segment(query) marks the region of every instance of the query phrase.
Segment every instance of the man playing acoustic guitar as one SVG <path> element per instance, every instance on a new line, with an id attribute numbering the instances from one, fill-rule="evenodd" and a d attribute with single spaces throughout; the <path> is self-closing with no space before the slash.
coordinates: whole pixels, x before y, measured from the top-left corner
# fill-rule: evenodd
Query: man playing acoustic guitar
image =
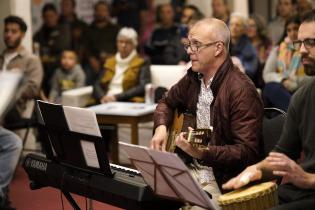
<path id="1" fill-rule="evenodd" d="M 208 128 L 213 127 L 213 131 L 206 149 L 201 149 L 193 146 L 188 142 L 184 133 L 180 133 L 176 139 L 176 145 L 189 155 L 194 158 L 192 162 L 188 164 L 190 170 L 203 189 L 211 194 L 215 200 L 221 193 L 219 186 L 227 180 L 240 172 L 249 165 L 254 163 L 259 160 L 260 156 L 261 140 L 261 133 L 263 110 L 263 105 L 254 85 L 249 78 L 236 67 L 233 64 L 228 52 L 230 39 L 230 33 L 228 28 L 224 22 L 220 20 L 212 18 L 207 18 L 199 21 L 193 26 L 189 32 L 185 48 L 190 57 L 193 66 L 188 70 L 186 75 L 165 94 L 159 103 L 154 114 L 154 125 L 155 133 L 151 141 L 151 148 L 164 151 L 169 130 L 171 126 L 175 110 L 192 114 L 195 118 L 196 124 L 195 128 Z"/>

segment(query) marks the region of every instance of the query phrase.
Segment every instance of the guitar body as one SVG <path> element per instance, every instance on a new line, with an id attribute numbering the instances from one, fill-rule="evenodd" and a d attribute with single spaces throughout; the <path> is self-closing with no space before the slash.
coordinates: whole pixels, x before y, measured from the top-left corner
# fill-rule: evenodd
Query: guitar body
<path id="1" fill-rule="evenodd" d="M 206 146 L 211 133 L 210 129 L 198 129 L 191 131 L 188 130 L 188 127 L 195 128 L 196 126 L 196 119 L 192 114 L 186 113 L 181 113 L 177 110 L 175 110 L 174 115 L 173 121 L 168 137 L 166 144 L 166 151 L 170 152 L 177 153 L 180 158 L 182 159 L 185 164 L 192 162 L 192 157 L 186 153 L 176 146 L 175 141 L 176 137 L 182 132 L 187 132 L 187 140 L 192 144 L 197 146 L 198 145 L 202 145 Z"/>

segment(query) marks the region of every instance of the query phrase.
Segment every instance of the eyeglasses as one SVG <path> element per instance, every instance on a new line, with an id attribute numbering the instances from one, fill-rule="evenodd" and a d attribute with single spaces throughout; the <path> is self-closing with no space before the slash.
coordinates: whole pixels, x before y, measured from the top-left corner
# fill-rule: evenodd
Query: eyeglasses
<path id="1" fill-rule="evenodd" d="M 302 45 L 302 43 L 303 43 L 306 49 L 309 50 L 311 48 L 315 47 L 315 38 L 308 38 L 304 40 L 299 40 L 293 41 L 293 45 L 295 50 L 300 50 L 300 49 Z"/>
<path id="2" fill-rule="evenodd" d="M 222 41 L 217 41 L 205 44 L 199 43 L 191 43 L 189 40 L 188 42 L 183 44 L 184 46 L 184 48 L 187 52 L 189 48 L 190 48 L 193 53 L 198 52 L 201 48 L 205 48 L 220 42 L 223 43 Z"/>

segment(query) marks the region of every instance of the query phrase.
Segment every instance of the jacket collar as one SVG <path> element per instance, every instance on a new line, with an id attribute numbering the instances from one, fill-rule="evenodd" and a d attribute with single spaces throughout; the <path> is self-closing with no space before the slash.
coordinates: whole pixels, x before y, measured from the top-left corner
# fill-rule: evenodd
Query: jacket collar
<path id="1" fill-rule="evenodd" d="M 28 53 L 27 52 L 24 46 L 20 46 L 16 51 L 18 55 L 19 56 L 23 57 L 24 56 Z M 6 52 L 6 50 L 4 50 L 1 55 L 1 58 L 3 58 Z"/>
<path id="2" fill-rule="evenodd" d="M 210 87 L 213 93 L 213 94 L 215 98 L 217 94 L 223 81 L 228 73 L 233 67 L 233 64 L 230 56 L 229 55 L 220 67 L 216 73 L 214 77 Z"/>
<path id="3" fill-rule="evenodd" d="M 211 85 L 210 87 L 213 93 L 213 94 L 215 98 L 217 94 L 222 83 L 228 72 L 229 70 L 233 68 L 233 64 L 230 56 L 228 56 L 221 66 L 219 68 L 212 80 Z M 199 83 L 200 81 L 200 74 L 199 74 L 195 72 L 190 68 L 188 71 L 188 75 L 194 79 L 195 81 Z"/>

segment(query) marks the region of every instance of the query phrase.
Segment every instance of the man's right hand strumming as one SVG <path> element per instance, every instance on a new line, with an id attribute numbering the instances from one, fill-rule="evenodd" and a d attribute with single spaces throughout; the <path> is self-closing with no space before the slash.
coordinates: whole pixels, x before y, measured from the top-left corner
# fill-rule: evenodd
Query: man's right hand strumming
<path id="1" fill-rule="evenodd" d="M 165 150 L 165 146 L 167 139 L 167 129 L 165 125 L 159 125 L 155 130 L 155 132 L 151 140 L 150 146 L 152 150 L 153 149 L 163 151 Z"/>

